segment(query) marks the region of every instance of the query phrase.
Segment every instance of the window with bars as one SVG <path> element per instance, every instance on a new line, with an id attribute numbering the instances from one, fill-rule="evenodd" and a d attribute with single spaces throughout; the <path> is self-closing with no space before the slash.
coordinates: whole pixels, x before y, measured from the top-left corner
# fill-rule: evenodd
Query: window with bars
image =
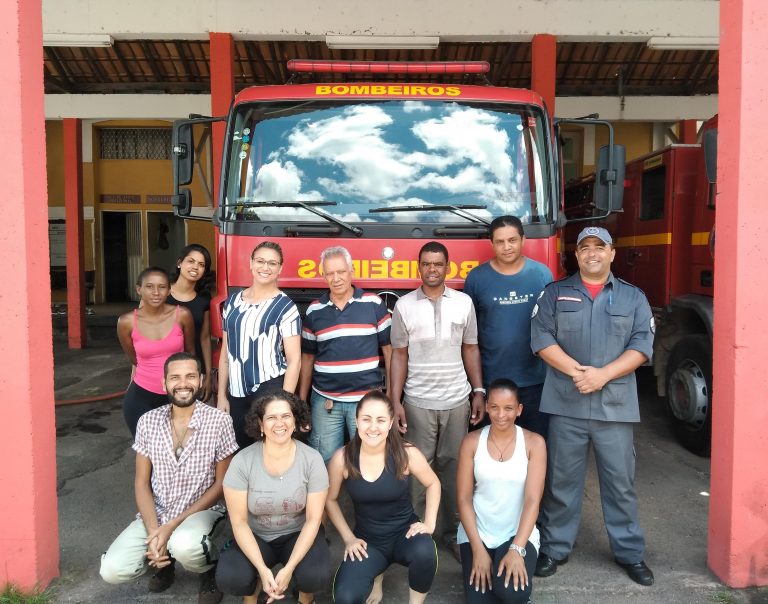
<path id="1" fill-rule="evenodd" d="M 171 144 L 171 128 L 101 128 L 100 133 L 100 159 L 117 159 L 122 160 L 131 159 L 170 160 Z"/>

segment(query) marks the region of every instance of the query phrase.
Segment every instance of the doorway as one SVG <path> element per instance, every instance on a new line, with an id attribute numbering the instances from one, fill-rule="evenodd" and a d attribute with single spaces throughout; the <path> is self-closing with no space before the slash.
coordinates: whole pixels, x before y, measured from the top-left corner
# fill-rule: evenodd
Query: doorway
<path id="1" fill-rule="evenodd" d="M 159 212 L 149 211 L 147 215 L 148 266 L 158 266 L 167 270 L 172 277 L 175 273 L 176 267 L 175 263 L 179 253 L 186 244 L 185 221 L 175 216 L 170 212 Z"/>
<path id="2" fill-rule="evenodd" d="M 141 212 L 102 211 L 101 215 L 102 219 L 102 236 L 103 246 L 105 302 L 124 302 L 139 300 L 135 291 L 135 282 L 142 268 L 141 231 Z"/>

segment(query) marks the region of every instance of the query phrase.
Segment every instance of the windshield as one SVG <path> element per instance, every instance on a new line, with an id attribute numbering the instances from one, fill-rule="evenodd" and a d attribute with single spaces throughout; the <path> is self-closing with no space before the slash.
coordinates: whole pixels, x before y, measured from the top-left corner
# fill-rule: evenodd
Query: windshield
<path id="1" fill-rule="evenodd" d="M 423 101 L 359 101 L 344 103 L 312 100 L 253 103 L 238 107 L 231 136 L 223 220 L 327 222 L 322 212 L 348 223 L 429 222 L 467 225 L 475 220 L 482 224 L 502 214 L 516 215 L 526 223 L 546 222 L 550 213 L 549 177 L 544 124 L 540 112 L 532 107 L 511 104 Z M 307 205 L 321 207 L 322 213 L 308 212 Z M 451 206 L 466 208 L 457 213 Z"/>

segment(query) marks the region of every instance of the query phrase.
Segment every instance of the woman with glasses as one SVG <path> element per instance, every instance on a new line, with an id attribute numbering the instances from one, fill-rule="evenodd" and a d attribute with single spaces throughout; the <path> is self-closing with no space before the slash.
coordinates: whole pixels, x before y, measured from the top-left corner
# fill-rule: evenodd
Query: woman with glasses
<path id="1" fill-rule="evenodd" d="M 219 377 L 217 403 L 218 408 L 232 415 L 238 445 L 243 448 L 254 442 L 245 432 L 245 416 L 255 398 L 268 392 L 282 389 L 291 393 L 295 392 L 300 370 L 301 346 L 300 342 L 301 322 L 298 310 L 293 301 L 278 289 L 278 278 L 282 269 L 283 254 L 279 244 L 267 241 L 258 244 L 250 256 L 251 286 L 230 296 L 225 305 L 223 315 L 223 335 L 219 365 Z"/>

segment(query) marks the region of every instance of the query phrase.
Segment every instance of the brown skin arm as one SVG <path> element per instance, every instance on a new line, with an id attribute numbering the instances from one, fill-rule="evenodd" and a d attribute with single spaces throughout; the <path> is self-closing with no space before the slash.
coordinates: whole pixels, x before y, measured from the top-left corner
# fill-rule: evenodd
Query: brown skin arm
<path id="1" fill-rule="evenodd" d="M 472 388 L 482 388 L 482 375 L 480 350 L 478 344 L 469 344 L 463 343 L 461 349 L 463 362 L 468 379 Z M 485 415 L 485 398 L 482 392 L 473 392 L 471 395 L 471 414 L 470 423 L 475 426 L 482 421 Z"/>
<path id="2" fill-rule="evenodd" d="M 405 433 L 407 429 L 407 425 L 404 408 L 402 404 L 402 395 L 408 368 L 408 347 L 392 349 L 390 368 L 390 381 L 388 391 L 389 396 L 393 403 L 395 411 L 395 419 L 398 429 L 401 433 Z"/>
<path id="3" fill-rule="evenodd" d="M 301 356 L 298 389 L 298 396 L 309 404 L 309 395 L 311 387 L 314 364 L 315 355 L 303 352 L 302 351 Z"/>
<path id="4" fill-rule="evenodd" d="M 302 360 L 301 347 L 301 336 L 297 335 L 284 338 L 283 344 L 287 365 L 286 373 L 284 375 L 283 389 L 288 392 L 295 393 L 300 376 Z"/>
<path id="5" fill-rule="evenodd" d="M 202 359 L 205 376 L 203 386 L 203 400 L 207 401 L 212 394 L 211 390 L 212 368 L 212 351 L 210 329 L 210 311 L 206 311 L 203 316 L 203 320 L 200 331 L 198 335 L 200 342 L 203 359 Z"/>
<path id="6" fill-rule="evenodd" d="M 577 368 L 579 367 L 579 363 L 571 357 L 556 343 L 540 350 L 537 354 L 546 363 L 552 367 L 569 376 L 575 378 L 580 372 Z"/>
<path id="7" fill-rule="evenodd" d="M 391 344 L 387 344 L 389 345 L 382 346 L 381 349 L 384 360 L 385 370 L 385 384 L 387 388 L 389 388 L 391 372 L 391 366 L 392 348 Z"/>
<path id="8" fill-rule="evenodd" d="M 228 337 L 225 330 L 222 335 L 219 358 L 218 377 L 217 408 L 229 414 L 229 403 L 227 395 L 229 376 L 228 343 L 227 344 Z"/>
<path id="9" fill-rule="evenodd" d="M 457 506 L 460 520 L 468 537 L 472 551 L 473 565 L 470 577 L 470 585 L 480 590 L 490 589 L 491 581 L 491 560 L 479 535 L 473 503 L 474 479 L 474 455 L 479 442 L 480 430 L 468 433 L 463 440 L 460 448 L 457 466 L 456 484 L 457 496 Z"/>
<path id="10" fill-rule="evenodd" d="M 512 543 L 524 548 L 532 532 L 539 513 L 540 502 L 543 494 L 546 471 L 546 444 L 543 438 L 538 434 L 524 430 L 525 440 L 528 458 L 528 468 L 524 491 L 523 507 L 516 536 Z M 524 560 L 519 553 L 513 550 L 509 550 L 499 564 L 497 576 L 505 575 L 505 586 L 508 586 L 511 581 L 515 590 L 524 588 L 529 582 Z"/>
<path id="11" fill-rule="evenodd" d="M 637 350 L 632 349 L 624 351 L 617 359 L 600 368 L 589 366 L 576 365 L 580 373 L 574 377 L 574 382 L 576 386 L 582 394 L 586 394 L 601 390 L 608 382 L 627 375 L 633 372 L 647 360 L 646 356 Z"/>
<path id="12" fill-rule="evenodd" d="M 184 351 L 191 354 L 195 354 L 196 350 L 195 343 L 195 332 L 193 319 L 191 314 L 188 309 L 184 307 L 180 307 L 179 318 L 179 324 L 182 330 L 184 338 Z"/>
<path id="13" fill-rule="evenodd" d="M 133 324 L 133 313 L 131 312 L 120 316 L 117 323 L 117 332 L 118 340 L 126 356 L 135 368 L 137 362 L 136 355 L 131 335 Z"/>

